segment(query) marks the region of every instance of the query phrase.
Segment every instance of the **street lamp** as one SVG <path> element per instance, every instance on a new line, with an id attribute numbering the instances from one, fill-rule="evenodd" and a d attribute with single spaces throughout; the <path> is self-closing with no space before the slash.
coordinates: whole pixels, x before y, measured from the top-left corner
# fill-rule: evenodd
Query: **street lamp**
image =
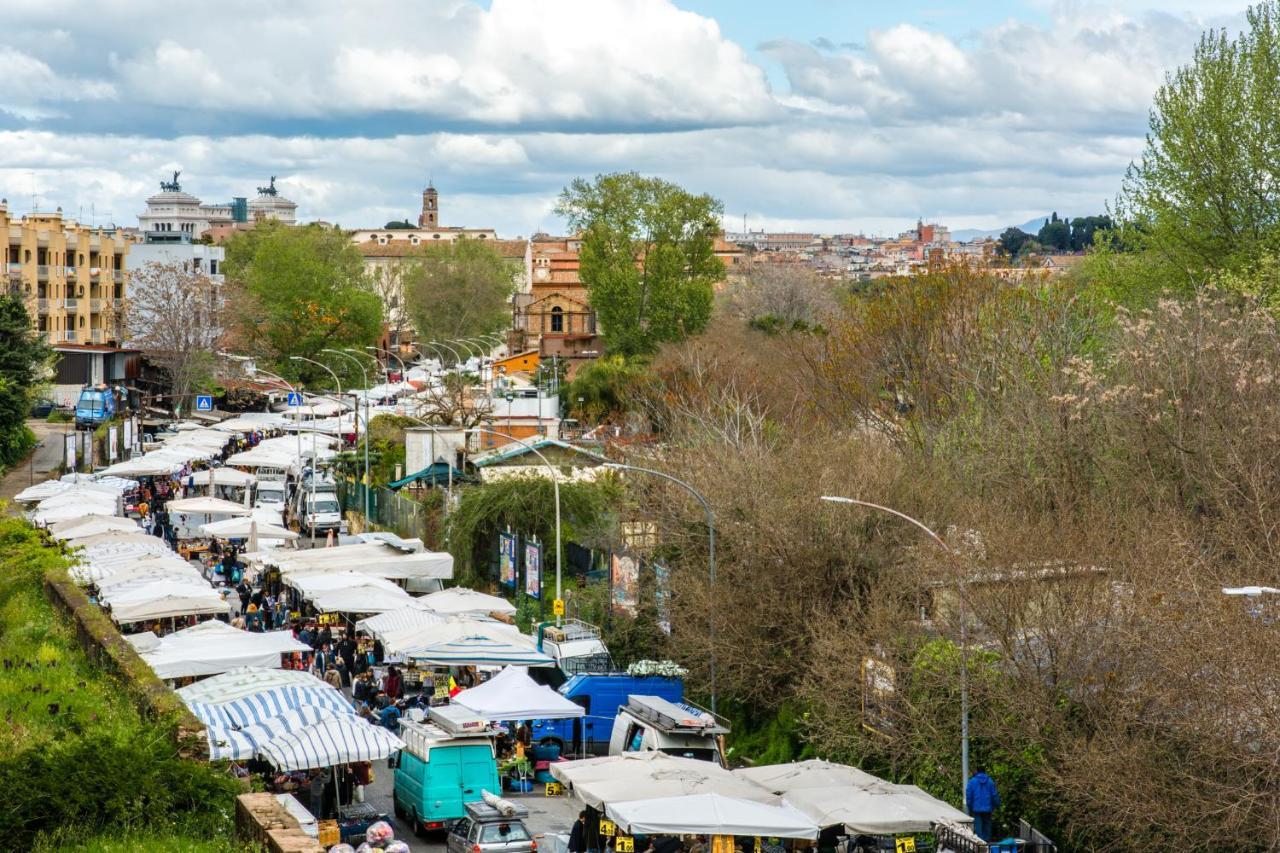
<path id="1" fill-rule="evenodd" d="M 296 456 L 300 463 L 302 459 L 301 440 L 301 406 L 295 408 L 295 420 Z M 256 369 L 249 375 L 254 376 L 258 373 L 262 373 L 271 379 L 279 382 L 289 388 L 290 394 L 292 395 L 297 393 L 293 385 L 282 377 L 264 370 Z"/>
<path id="2" fill-rule="evenodd" d="M 318 472 L 318 453 L 315 440 L 315 432 L 313 428 L 313 447 L 312 472 L 310 488 L 311 498 L 311 509 L 310 514 L 311 520 L 310 529 L 313 548 L 315 543 L 315 485 Z M 316 360 L 301 356 L 290 356 L 291 360 L 310 363 L 321 368 L 330 374 L 333 378 L 337 387 L 338 395 L 341 399 L 342 393 L 340 379 L 334 371 L 326 365 Z M 339 416 L 339 433 L 341 425 L 341 416 Z"/>
<path id="3" fill-rule="evenodd" d="M 962 664 L 961 683 L 962 745 L 962 799 L 969 777 L 969 702 L 967 634 L 966 617 L 964 611 L 964 581 L 962 572 L 961 577 L 961 606 L 960 623 Z M 826 502 L 860 506 L 887 513 L 910 523 L 925 533 L 950 557 L 954 559 L 959 556 L 957 552 L 950 548 L 938 534 L 922 522 L 900 511 L 878 504 L 841 496 L 821 496 L 821 500 Z"/>
<path id="4" fill-rule="evenodd" d="M 432 341 L 428 344 L 432 346 L 437 346 L 449 351 L 455 359 L 455 365 L 460 364 L 463 360 L 457 351 L 452 347 L 438 341 Z"/>
<path id="5" fill-rule="evenodd" d="M 366 346 L 365 349 L 374 351 L 380 354 L 385 354 L 390 357 L 395 359 L 400 366 L 402 373 L 402 377 L 407 374 L 407 369 L 403 360 L 389 349 L 382 349 L 370 346 Z"/>
<path id="6" fill-rule="evenodd" d="M 707 498 L 687 482 L 663 471 L 613 462 L 606 462 L 602 467 L 618 470 L 625 470 L 645 473 L 659 477 L 680 486 L 690 493 L 701 505 L 705 513 L 708 530 L 709 575 L 710 593 L 708 612 L 710 643 L 711 709 L 713 716 L 717 710 L 716 657 L 715 653 L 716 637 L 714 598 L 716 578 L 715 526 L 714 513 Z"/>
<path id="7" fill-rule="evenodd" d="M 354 362 L 360 370 L 365 382 L 364 395 L 365 418 L 364 423 L 364 512 L 366 525 L 371 523 L 369 461 L 369 445 L 370 441 L 368 393 L 369 387 L 367 372 L 362 362 L 347 351 L 327 348 L 321 351 L 349 359 Z M 358 422 L 358 405 L 357 403 L 356 416 Z"/>

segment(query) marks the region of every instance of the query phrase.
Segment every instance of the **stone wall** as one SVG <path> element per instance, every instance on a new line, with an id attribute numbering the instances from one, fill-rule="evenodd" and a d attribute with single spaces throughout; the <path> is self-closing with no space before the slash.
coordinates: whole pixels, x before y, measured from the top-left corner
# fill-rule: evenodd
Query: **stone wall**
<path id="1" fill-rule="evenodd" d="M 270 793 L 251 793 L 237 796 L 235 821 L 237 838 L 248 844 L 264 848 L 275 853 L 324 853 L 325 848 L 303 831 L 295 818 Z"/>

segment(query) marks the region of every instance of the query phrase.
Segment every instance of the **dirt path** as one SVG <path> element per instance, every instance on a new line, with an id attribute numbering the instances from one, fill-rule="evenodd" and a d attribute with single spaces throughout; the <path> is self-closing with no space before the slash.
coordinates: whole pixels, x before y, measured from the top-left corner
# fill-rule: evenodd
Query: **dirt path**
<path id="1" fill-rule="evenodd" d="M 26 423 L 35 433 L 38 444 L 30 459 L 11 470 L 0 481 L 0 499 L 8 500 L 34 482 L 39 482 L 50 478 L 61 463 L 63 454 L 63 434 L 72 430 L 75 426 L 71 424 L 51 424 L 41 420 L 30 420 Z"/>

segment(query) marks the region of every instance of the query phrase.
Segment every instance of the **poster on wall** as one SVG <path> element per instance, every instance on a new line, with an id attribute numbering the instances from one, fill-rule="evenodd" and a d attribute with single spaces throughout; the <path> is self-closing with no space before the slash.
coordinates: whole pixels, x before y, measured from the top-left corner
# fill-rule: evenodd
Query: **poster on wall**
<path id="1" fill-rule="evenodd" d="M 124 421 L 123 426 L 123 446 L 127 454 L 132 451 L 134 443 L 134 422 L 132 416 Z"/>
<path id="2" fill-rule="evenodd" d="M 615 613 L 635 614 L 638 601 L 639 573 L 639 563 L 636 557 L 613 553 L 611 565 L 611 596 L 612 608 Z"/>
<path id="3" fill-rule="evenodd" d="M 541 594 L 542 562 L 542 545 L 535 542 L 528 542 L 525 547 L 525 593 L 529 596 L 540 600 Z"/>
<path id="4" fill-rule="evenodd" d="M 65 437 L 64 445 L 66 450 L 64 452 L 66 471 L 77 471 L 77 436 L 74 434 L 70 434 Z"/>
<path id="5" fill-rule="evenodd" d="M 500 583 L 514 589 L 516 585 L 516 537 L 509 533 L 501 533 L 500 538 Z"/>
<path id="6" fill-rule="evenodd" d="M 655 562 L 653 564 L 655 587 L 655 601 L 659 628 L 669 636 L 671 632 L 670 611 L 671 596 L 670 585 L 670 572 L 668 567 Z"/>
<path id="7" fill-rule="evenodd" d="M 117 445 L 118 439 L 118 426 L 112 426 L 108 428 L 107 445 L 108 462 L 115 462 L 118 457 Z"/>

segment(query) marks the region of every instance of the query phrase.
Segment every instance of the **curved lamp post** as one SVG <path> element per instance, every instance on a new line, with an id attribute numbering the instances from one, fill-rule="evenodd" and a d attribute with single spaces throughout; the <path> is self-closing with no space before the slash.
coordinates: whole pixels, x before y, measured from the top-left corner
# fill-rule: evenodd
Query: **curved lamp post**
<path id="1" fill-rule="evenodd" d="M 365 417 L 364 422 L 364 512 L 366 525 L 371 522 L 370 516 L 371 512 L 370 503 L 369 450 L 370 436 L 369 429 L 368 376 L 364 364 L 358 359 L 345 350 L 327 348 L 321 351 L 346 358 L 356 363 L 365 381 L 364 398 Z"/>
<path id="2" fill-rule="evenodd" d="M 962 587 L 961 594 L 961 614 L 960 621 L 962 668 L 961 675 L 961 709 L 962 721 L 961 743 L 962 777 L 961 790 L 963 803 L 964 790 L 969 778 L 969 704 L 967 630 L 964 610 L 964 591 Z M 954 559 L 958 557 L 957 552 L 950 548 L 938 534 L 922 522 L 900 511 L 881 505 L 861 500 L 840 496 L 821 496 L 821 500 L 826 502 L 860 506 L 889 514 L 906 521 L 925 533 L 950 557 Z M 963 588 L 963 574 L 961 580 Z"/>

